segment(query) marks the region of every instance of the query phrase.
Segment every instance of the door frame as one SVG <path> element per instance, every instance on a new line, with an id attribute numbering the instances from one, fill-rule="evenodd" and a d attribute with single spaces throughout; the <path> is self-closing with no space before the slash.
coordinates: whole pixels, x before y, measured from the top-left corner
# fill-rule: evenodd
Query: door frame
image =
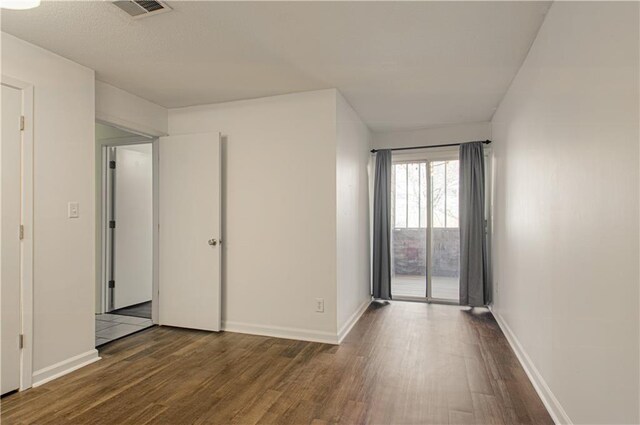
<path id="1" fill-rule="evenodd" d="M 20 244 L 20 295 L 21 303 L 20 307 L 21 333 L 23 337 L 23 345 L 20 355 L 20 391 L 31 388 L 33 380 L 33 239 L 34 219 L 33 210 L 34 184 L 33 180 L 34 170 L 34 85 L 30 83 L 3 74 L 0 78 L 0 84 L 22 91 L 22 109 L 21 113 L 24 118 L 24 127 L 22 132 L 21 161 L 21 223 L 24 227 L 24 234 Z"/>
<path id="2" fill-rule="evenodd" d="M 153 244 L 152 309 L 152 323 L 159 324 L 159 279 L 158 272 L 159 266 L 158 262 L 159 244 L 159 168 L 159 152 L 158 137 L 127 128 L 102 120 L 96 119 L 97 122 L 138 135 L 129 138 L 105 139 L 96 147 L 96 162 L 99 169 L 100 180 L 99 184 L 100 192 L 96 199 L 97 206 L 96 211 L 100 214 L 97 223 L 98 252 L 96 260 L 96 264 L 100 271 L 96 284 L 96 311 L 104 314 L 107 310 L 108 290 L 108 273 L 105 254 L 109 248 L 109 239 L 107 238 L 108 226 L 106 210 L 107 206 L 106 198 L 107 194 L 106 182 L 108 170 L 106 159 L 106 151 L 110 147 L 152 143 L 152 179 L 153 217 L 152 221 L 153 229 Z"/>
<path id="3" fill-rule="evenodd" d="M 443 148 L 433 148 L 428 150 L 403 152 L 399 153 L 392 153 L 392 164 L 419 162 L 425 161 L 428 164 L 433 161 L 439 161 L 459 159 L 459 147 L 445 147 Z M 431 249 L 431 208 L 427 208 L 426 249 L 426 297 L 398 296 L 392 296 L 394 300 L 403 301 L 424 302 L 438 304 L 459 305 L 459 301 L 436 298 L 431 297 L 432 284 L 431 283 L 432 256 Z M 491 183 L 492 169 L 491 160 L 492 156 L 490 147 L 484 146 L 485 166 L 485 211 L 487 223 L 487 240 L 490 247 L 491 223 Z M 427 187 L 430 188 L 430 172 L 427 168 Z M 394 212 L 394 201 L 395 197 L 391 196 L 392 203 L 391 208 Z M 394 177 L 392 172 L 392 182 Z"/>

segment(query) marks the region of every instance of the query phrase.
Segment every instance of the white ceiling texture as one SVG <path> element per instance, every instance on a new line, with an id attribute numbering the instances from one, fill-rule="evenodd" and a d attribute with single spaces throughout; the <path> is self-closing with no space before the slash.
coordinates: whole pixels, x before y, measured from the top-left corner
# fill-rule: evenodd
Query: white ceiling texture
<path id="1" fill-rule="evenodd" d="M 340 90 L 372 130 L 383 131 L 418 128 L 446 124 L 488 121 L 527 54 L 548 9 L 549 2 L 500 1 L 496 2 L 252 2 L 170 1 L 171 12 L 134 20 L 108 1 L 44 1 L 40 7 L 26 11 L 2 11 L 2 30 L 96 70 L 96 78 L 166 107 L 177 107 L 213 103 L 334 87 Z"/>

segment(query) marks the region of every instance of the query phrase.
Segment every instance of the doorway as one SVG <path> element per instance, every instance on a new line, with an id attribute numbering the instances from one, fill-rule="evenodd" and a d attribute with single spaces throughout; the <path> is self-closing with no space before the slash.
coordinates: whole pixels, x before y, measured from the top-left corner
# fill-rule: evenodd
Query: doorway
<path id="1" fill-rule="evenodd" d="M 2 132 L 0 150 L 0 311 L 1 336 L 0 371 L 0 395 L 32 387 L 33 288 L 33 85 L 2 75 L 1 90 Z"/>
<path id="2" fill-rule="evenodd" d="M 392 175 L 392 209 L 391 290 L 393 299 L 423 300 L 455 304 L 459 304 L 459 263 L 460 259 L 458 214 L 459 172 L 458 151 L 432 153 L 428 156 L 404 155 L 394 155 Z"/>
<path id="3" fill-rule="evenodd" d="M 20 387 L 21 317 L 21 284 L 20 280 L 21 244 L 22 221 L 21 216 L 21 134 L 20 123 L 22 112 L 22 91 L 2 84 L 2 143 L 0 151 L 1 193 L 0 209 L 2 213 L 0 221 L 1 249 L 1 287 L 0 294 L 2 315 L 1 320 L 2 349 L 1 356 L 1 394 L 16 390 Z"/>
<path id="4" fill-rule="evenodd" d="M 154 140 L 147 136 L 135 134 L 112 126 L 96 123 L 96 140 L 98 144 L 101 184 L 99 205 L 101 233 L 101 276 L 97 299 L 96 324 L 96 343 L 97 347 L 153 326 L 153 305 L 155 301 L 154 267 L 155 243 L 155 220 L 154 179 L 155 175 Z"/>
<path id="5" fill-rule="evenodd" d="M 96 280 L 96 346 L 100 346 L 156 325 L 172 326 L 213 331 L 221 330 L 221 258 L 222 194 L 221 134 L 206 133 L 154 138 L 102 123 L 96 123 L 97 154 L 96 159 L 97 180 L 97 230 L 99 275 Z M 128 163 L 148 164 L 148 144 L 151 148 L 151 186 L 148 171 L 144 172 L 145 182 L 127 183 L 127 176 L 140 176 L 140 170 L 125 170 Z M 143 293 L 122 288 L 128 281 L 138 285 L 143 279 L 148 282 L 150 267 L 152 276 L 151 307 L 151 320 L 149 316 L 148 285 Z M 148 230 L 149 185 L 151 189 L 152 216 L 150 248 L 148 234 L 141 231 L 142 227 Z M 139 215 L 144 209 L 146 221 L 141 221 Z M 136 232 L 135 241 L 130 237 Z M 149 251 L 152 259 L 149 267 Z"/>

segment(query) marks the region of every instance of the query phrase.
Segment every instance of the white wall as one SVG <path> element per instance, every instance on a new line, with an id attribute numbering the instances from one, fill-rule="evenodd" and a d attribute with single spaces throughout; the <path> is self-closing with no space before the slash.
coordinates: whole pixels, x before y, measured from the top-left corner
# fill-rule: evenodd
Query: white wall
<path id="1" fill-rule="evenodd" d="M 161 136 L 167 134 L 168 122 L 168 113 L 167 109 L 111 85 L 100 81 L 95 81 L 96 99 L 95 110 L 97 120 L 140 133 L 152 136 Z"/>
<path id="2" fill-rule="evenodd" d="M 335 90 L 317 91 L 205 106 L 169 110 L 169 134 L 174 135 L 205 132 L 222 132 L 225 137 L 223 144 L 223 325 L 229 330 L 333 341 L 336 335 L 336 197 Z M 315 313 L 315 298 L 325 299 L 325 313 Z"/>
<path id="3" fill-rule="evenodd" d="M 371 145 L 371 134 L 368 128 L 340 93 L 336 91 L 336 192 L 337 208 L 336 213 L 337 231 L 337 327 L 339 336 L 344 337 L 349 328 L 370 299 L 369 229 L 368 167 Z"/>
<path id="4" fill-rule="evenodd" d="M 386 132 L 377 132 L 373 133 L 372 142 L 372 147 L 378 149 L 403 147 L 422 146 L 455 143 L 471 141 L 491 139 L 491 123 L 487 122 L 482 122 L 478 123 L 473 123 L 450 125 L 439 126 L 413 130 Z"/>
<path id="5" fill-rule="evenodd" d="M 49 367 L 58 365 L 63 368 L 70 363 L 98 358 L 94 347 L 94 266 L 95 241 L 94 132 L 95 109 L 94 71 L 2 32 L 2 74 L 30 83 L 34 86 L 34 313 L 33 368 L 36 382 L 49 376 L 59 369 Z M 67 204 L 70 200 L 79 202 L 80 218 L 67 219 Z"/>
<path id="6" fill-rule="evenodd" d="M 493 119 L 494 187 L 494 311 L 513 340 L 517 340 L 530 370 L 557 419 L 577 423 L 639 423 L 639 328 L 638 219 L 639 215 L 638 83 L 638 3 L 586 2 L 554 2 L 528 56 Z"/>

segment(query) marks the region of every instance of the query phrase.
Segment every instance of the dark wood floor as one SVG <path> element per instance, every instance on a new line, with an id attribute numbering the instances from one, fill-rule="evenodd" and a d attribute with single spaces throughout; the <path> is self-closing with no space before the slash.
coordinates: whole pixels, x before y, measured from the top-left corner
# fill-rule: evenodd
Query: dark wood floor
<path id="1" fill-rule="evenodd" d="M 490 313 L 486 310 L 427 304 L 395 302 L 387 305 L 372 304 L 341 346 L 229 333 L 218 334 L 162 327 L 156 327 L 108 345 L 101 352 L 103 360 L 40 387 L 9 396 L 2 400 L 2 424 L 9 424 L 229 424 L 318 424 L 333 423 L 356 424 L 553 424 L 550 418 Z"/>

